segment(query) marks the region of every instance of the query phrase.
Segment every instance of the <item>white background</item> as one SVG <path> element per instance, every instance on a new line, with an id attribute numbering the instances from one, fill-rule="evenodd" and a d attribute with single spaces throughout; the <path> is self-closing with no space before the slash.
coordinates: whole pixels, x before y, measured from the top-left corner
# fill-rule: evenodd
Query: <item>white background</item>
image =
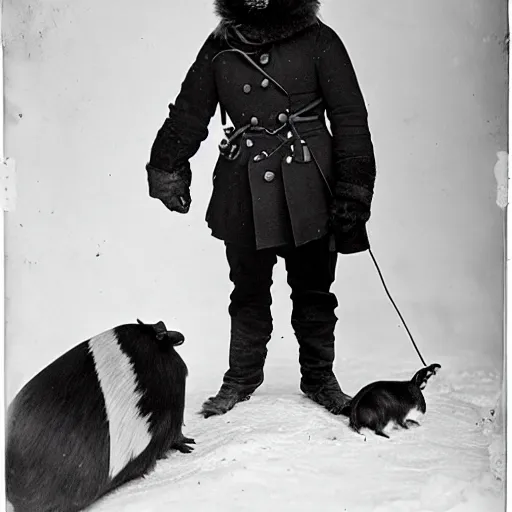
<path id="1" fill-rule="evenodd" d="M 151 144 L 201 44 L 216 24 L 211 0 L 154 0 L 143 2 L 88 0 L 5 1 L 5 154 L 17 161 L 17 208 L 6 215 L 7 391 L 8 401 L 29 378 L 65 350 L 95 334 L 121 323 L 164 320 L 168 327 L 181 330 L 187 339 L 181 351 L 190 367 L 189 389 L 204 390 L 205 398 L 218 387 L 227 363 L 229 323 L 227 308 L 231 286 L 222 242 L 212 239 L 203 219 L 211 191 L 211 176 L 221 133 L 218 114 L 210 126 L 211 135 L 193 159 L 192 209 L 187 216 L 171 213 L 148 196 L 145 168 Z M 378 167 L 373 213 L 369 228 L 373 248 L 388 285 L 428 362 L 443 361 L 443 355 L 456 355 L 461 363 L 486 359 L 500 369 L 502 353 L 503 293 L 503 212 L 495 205 L 496 187 L 493 169 L 498 151 L 507 150 L 507 103 L 506 58 L 503 44 L 506 28 L 505 2 L 496 0 L 357 0 L 324 0 L 322 18 L 340 34 L 350 53 L 368 105 Z M 372 377 L 362 366 L 355 382 L 342 379 L 353 357 L 380 361 L 382 372 L 402 358 L 421 365 L 384 291 L 368 253 L 340 258 L 335 289 L 339 298 L 336 371 L 350 393 Z M 297 349 L 289 324 L 290 306 L 282 262 L 276 267 L 274 294 L 275 335 L 271 343 L 265 386 L 272 386 L 284 364 L 292 368 L 288 387 L 295 390 L 298 384 Z"/>
<path id="2" fill-rule="evenodd" d="M 503 497 L 493 492 L 504 472 L 503 417 L 492 417 L 502 374 L 503 296 L 503 213 L 496 205 L 496 186 L 493 170 L 497 152 L 507 150 L 507 74 L 503 41 L 507 26 L 504 0 L 323 0 L 323 19 L 339 32 L 351 55 L 368 104 L 378 166 L 373 215 L 369 227 L 372 244 L 390 289 L 428 362 L 440 362 L 444 369 L 425 390 L 429 410 L 423 428 L 395 435 L 391 443 L 353 438 L 339 419 L 298 398 L 297 346 L 289 325 L 290 306 L 282 263 L 276 269 L 274 291 L 275 334 L 270 346 L 265 382 L 252 399 L 223 417 L 203 420 L 194 415 L 203 400 L 217 389 L 227 363 L 229 324 L 227 309 L 230 286 L 222 243 L 211 238 L 203 220 L 211 189 L 211 174 L 221 133 L 218 116 L 212 122 L 211 135 L 193 160 L 192 210 L 186 217 L 171 213 L 148 196 L 144 166 L 154 137 L 198 49 L 215 24 L 211 0 L 129 2 L 125 0 L 5 0 L 3 29 L 5 60 L 5 154 L 17 162 L 16 210 L 6 213 L 6 384 L 8 401 L 38 370 L 79 342 L 123 322 L 164 320 L 170 328 L 182 330 L 188 340 L 180 350 L 190 369 L 185 433 L 199 441 L 194 455 L 171 455 L 148 479 L 131 484 L 93 509 L 129 511 L 265 510 L 271 505 L 277 510 L 341 510 L 381 512 L 502 510 Z M 354 393 L 371 379 L 408 377 L 421 365 L 383 290 L 368 253 L 340 258 L 335 289 L 339 298 L 336 371 L 346 392 Z"/>

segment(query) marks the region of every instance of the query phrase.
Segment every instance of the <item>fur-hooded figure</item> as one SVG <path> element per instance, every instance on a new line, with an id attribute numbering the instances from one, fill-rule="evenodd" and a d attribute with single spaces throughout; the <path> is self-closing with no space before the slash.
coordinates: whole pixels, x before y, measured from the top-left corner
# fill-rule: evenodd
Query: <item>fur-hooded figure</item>
<path id="1" fill-rule="evenodd" d="M 317 22 L 317 17 L 320 6 L 320 0 L 215 0 L 215 10 L 221 21 L 216 30 L 217 35 L 227 38 L 229 31 L 236 31 L 249 41 L 256 43 L 267 43 L 285 39 Z"/>
<path id="2" fill-rule="evenodd" d="M 263 370 L 272 323 L 268 302 L 274 255 L 260 251 L 289 247 L 294 275 L 287 276 L 296 291 L 292 323 L 300 345 L 301 390 L 316 402 L 339 414 L 347 400 L 332 371 L 334 357 L 335 297 L 327 291 L 334 276 L 335 252 L 346 254 L 360 253 L 370 248 L 365 226 L 370 214 L 376 171 L 375 159 L 366 106 L 349 54 L 339 35 L 318 16 L 321 0 L 215 0 L 211 3 L 220 19 L 214 34 L 209 33 L 182 83 L 181 89 L 155 139 L 147 169 L 151 197 L 158 198 L 171 211 L 188 213 L 191 202 L 191 160 L 209 135 L 210 122 L 219 107 L 225 136 L 219 143 L 219 153 L 212 172 L 213 187 L 205 218 L 212 235 L 226 244 L 230 276 L 237 290 L 230 303 L 231 325 L 229 369 L 219 393 L 204 404 L 203 415 L 222 414 L 247 397 L 263 382 Z M 310 249 L 294 250 L 315 241 L 322 245 L 309 245 Z"/>
<path id="3" fill-rule="evenodd" d="M 213 170 L 214 186 L 205 217 L 214 237 L 229 243 L 260 249 L 292 244 L 297 247 L 331 233 L 334 237 L 331 247 L 341 253 L 361 252 L 369 247 L 364 225 L 369 218 L 376 170 L 366 107 L 350 57 L 340 37 L 319 18 L 320 0 L 213 0 L 212 5 L 220 19 L 214 34 L 209 34 L 183 81 L 179 95 L 169 106 L 169 114 L 155 138 L 147 169 L 151 197 L 160 199 L 169 210 L 188 213 L 191 203 L 190 187 L 192 179 L 190 161 L 209 134 L 209 124 L 219 105 L 225 136 L 219 143 L 219 154 Z M 334 131 L 331 137 L 325 122 L 326 114 Z"/>

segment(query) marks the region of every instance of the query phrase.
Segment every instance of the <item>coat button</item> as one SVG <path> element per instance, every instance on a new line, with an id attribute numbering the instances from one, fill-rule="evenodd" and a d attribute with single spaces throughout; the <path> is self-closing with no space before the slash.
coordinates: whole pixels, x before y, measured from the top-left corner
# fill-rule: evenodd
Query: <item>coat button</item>
<path id="1" fill-rule="evenodd" d="M 243 92 L 247 94 L 251 92 L 251 88 L 250 84 L 245 84 L 243 87 Z"/>
<path id="2" fill-rule="evenodd" d="M 293 137 L 293 134 L 290 130 L 287 134 L 287 138 L 290 139 Z"/>
<path id="3" fill-rule="evenodd" d="M 253 160 L 256 162 L 260 162 L 261 161 L 269 156 L 267 152 L 266 151 L 262 151 L 262 152 L 256 155 Z"/>
<path id="4" fill-rule="evenodd" d="M 291 156 L 287 156 L 286 158 L 286 162 L 287 164 L 291 164 L 293 160 L 293 157 Z"/>
<path id="5" fill-rule="evenodd" d="M 257 126 L 259 122 L 258 118 L 254 116 L 254 117 L 251 118 L 251 125 L 253 126 Z"/>
<path id="6" fill-rule="evenodd" d="M 260 62 L 263 66 L 264 65 L 268 64 L 270 57 L 268 53 L 265 53 L 260 56 Z"/>
<path id="7" fill-rule="evenodd" d="M 286 123 L 288 120 L 288 115 L 285 113 L 280 113 L 278 116 L 278 118 L 279 122 L 284 123 Z"/>
<path id="8" fill-rule="evenodd" d="M 271 182 L 275 179 L 275 175 L 274 172 L 270 171 L 266 171 L 264 175 L 264 180 L 267 182 Z"/>
<path id="9" fill-rule="evenodd" d="M 247 139 L 246 142 L 246 146 L 248 147 L 252 147 L 254 144 L 252 140 L 251 139 Z"/>
<path id="10" fill-rule="evenodd" d="M 262 80 L 261 85 L 262 88 L 266 88 L 268 87 L 270 82 L 268 82 L 270 81 L 266 78 Z"/>

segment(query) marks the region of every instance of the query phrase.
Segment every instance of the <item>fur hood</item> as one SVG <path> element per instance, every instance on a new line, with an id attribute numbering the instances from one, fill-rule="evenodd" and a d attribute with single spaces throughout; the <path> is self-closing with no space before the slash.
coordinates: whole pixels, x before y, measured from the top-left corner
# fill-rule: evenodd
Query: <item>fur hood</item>
<path id="1" fill-rule="evenodd" d="M 270 0 L 269 5 L 263 9 L 248 8 L 243 0 L 215 0 L 215 12 L 220 18 L 220 22 L 215 31 L 216 35 L 227 39 L 230 35 L 238 38 L 242 37 L 253 43 L 260 44 L 269 43 L 287 38 L 317 22 L 317 16 L 320 5 L 320 0 Z"/>

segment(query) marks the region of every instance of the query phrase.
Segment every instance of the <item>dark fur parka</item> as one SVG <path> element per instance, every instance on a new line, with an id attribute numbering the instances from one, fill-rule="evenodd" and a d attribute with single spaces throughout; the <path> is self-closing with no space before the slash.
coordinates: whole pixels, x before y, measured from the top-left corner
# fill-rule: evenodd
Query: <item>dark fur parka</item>
<path id="1" fill-rule="evenodd" d="M 335 31 L 318 18 L 320 1 L 316 0 L 271 0 L 265 9 L 249 8 L 243 0 L 215 0 L 215 10 L 221 20 L 203 44 L 183 81 L 179 94 L 169 106 L 169 115 L 156 135 L 147 169 L 151 196 L 162 200 L 169 209 L 187 213 L 190 203 L 189 189 L 191 184 L 190 161 L 208 135 L 209 124 L 219 105 L 234 128 L 226 134 L 229 156 L 221 151 L 213 172 L 213 192 L 205 217 L 214 236 L 225 241 L 259 249 L 289 244 L 297 246 L 333 233 L 338 252 L 352 253 L 366 250 L 369 246 L 365 228 L 370 215 L 375 178 L 375 160 L 365 103 L 351 60 L 343 43 Z M 325 116 L 330 120 L 331 132 L 327 129 Z"/>

